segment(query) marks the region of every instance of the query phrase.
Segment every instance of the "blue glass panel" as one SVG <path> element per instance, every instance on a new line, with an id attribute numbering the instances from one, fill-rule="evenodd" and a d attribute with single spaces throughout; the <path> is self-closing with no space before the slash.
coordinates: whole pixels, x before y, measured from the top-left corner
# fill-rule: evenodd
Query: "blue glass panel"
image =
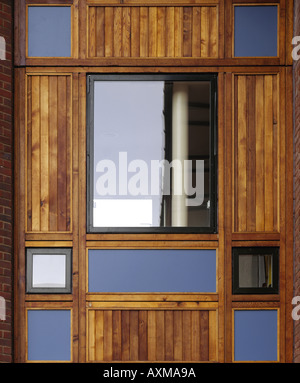
<path id="1" fill-rule="evenodd" d="M 277 361 L 277 310 L 236 310 L 234 314 L 234 353 L 236 361 Z"/>
<path id="2" fill-rule="evenodd" d="M 216 250 L 89 250 L 89 292 L 216 292 Z"/>
<path id="3" fill-rule="evenodd" d="M 28 310 L 28 360 L 43 361 L 69 361 L 71 358 L 71 331 L 70 310 Z"/>
<path id="4" fill-rule="evenodd" d="M 71 7 L 67 6 L 60 7 L 56 6 L 45 6 L 41 7 L 37 6 L 28 7 L 28 57 L 71 57 Z"/>
<path id="5" fill-rule="evenodd" d="M 235 13 L 234 34 L 234 53 L 235 57 L 268 57 L 277 56 L 277 12 L 278 14 L 277 6 L 234 6 Z"/>

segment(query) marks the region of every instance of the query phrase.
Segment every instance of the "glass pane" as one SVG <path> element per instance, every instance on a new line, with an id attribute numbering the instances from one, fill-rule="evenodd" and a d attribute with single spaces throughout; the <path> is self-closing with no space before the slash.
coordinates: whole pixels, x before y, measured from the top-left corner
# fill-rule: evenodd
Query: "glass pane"
<path id="1" fill-rule="evenodd" d="M 273 287 L 273 274 L 272 255 L 248 255 L 244 254 L 239 256 L 239 287 Z"/>
<path id="2" fill-rule="evenodd" d="M 235 310 L 234 315 L 234 357 L 235 361 L 277 361 L 277 310 Z"/>
<path id="3" fill-rule="evenodd" d="M 71 358 L 71 319 L 70 310 L 28 310 L 28 360 L 53 361 L 69 361 Z"/>
<path id="4" fill-rule="evenodd" d="M 93 227 L 211 227 L 210 211 L 211 187 L 210 181 L 211 137 L 210 105 L 211 91 L 209 81 L 187 82 L 143 81 L 95 81 L 94 85 L 93 178 Z"/>
<path id="5" fill-rule="evenodd" d="M 32 287 L 36 288 L 43 287 L 66 287 L 66 255 L 62 254 L 33 254 L 33 266 Z"/>
<path id="6" fill-rule="evenodd" d="M 234 294 L 278 294 L 279 290 L 279 249 L 275 247 L 240 247 L 232 249 L 233 259 L 233 272 L 232 285 Z"/>
<path id="7" fill-rule="evenodd" d="M 277 28 L 278 11 L 277 6 L 260 6 L 235 6 L 234 9 L 235 20 L 234 25 L 234 53 L 235 57 L 266 57 L 277 56 Z"/>
<path id="8" fill-rule="evenodd" d="M 28 57 L 71 57 L 71 7 L 67 6 L 30 6 L 28 9 Z"/>
<path id="9" fill-rule="evenodd" d="M 89 250 L 88 276 L 89 292 L 216 292 L 216 250 Z"/>

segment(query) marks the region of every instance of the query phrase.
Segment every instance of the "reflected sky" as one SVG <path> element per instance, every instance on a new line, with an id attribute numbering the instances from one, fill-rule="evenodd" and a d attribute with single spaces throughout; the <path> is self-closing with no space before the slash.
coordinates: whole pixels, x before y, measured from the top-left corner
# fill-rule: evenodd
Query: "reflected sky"
<path id="1" fill-rule="evenodd" d="M 165 143 L 164 130 L 164 82 L 158 81 L 153 82 L 145 81 L 103 81 L 95 83 L 94 92 L 95 96 L 94 123 L 94 170 L 102 159 L 113 161 L 117 170 L 116 179 L 117 192 L 120 188 L 118 173 L 119 169 L 119 153 L 127 153 L 127 163 L 141 159 L 147 164 L 147 168 L 151 169 L 151 160 L 164 160 L 164 147 Z M 151 196 L 152 212 L 152 217 L 141 223 L 145 226 L 159 226 L 159 220 L 161 208 L 161 195 Z M 110 217 L 120 215 L 120 205 L 121 201 L 117 195 L 118 202 L 115 206 L 117 211 L 113 211 L 113 204 L 109 204 Z M 124 215 L 128 217 L 128 210 L 133 204 L 124 201 Z M 94 182 L 94 199 L 105 199 L 97 193 L 96 182 Z M 126 199 L 137 198 L 128 193 L 121 198 Z M 126 175 L 122 172 L 125 185 L 121 186 L 127 188 Z M 148 177 L 149 195 L 151 183 L 149 170 Z M 99 200 L 102 210 L 102 216 L 107 216 L 103 210 L 103 205 Z M 149 207 L 149 197 L 145 203 Z M 95 174 L 96 181 L 100 174 Z M 126 165 L 123 160 L 123 170 Z M 124 218 L 121 222 L 124 227 Z M 113 195 L 106 197 L 112 199 Z M 130 172 L 127 179 L 131 177 Z M 139 199 L 144 197 L 139 195 Z M 143 217 L 143 221 L 148 217 Z"/>
<path id="2" fill-rule="evenodd" d="M 184 87 L 174 87 L 177 82 L 151 81 L 94 81 L 94 108 L 93 167 L 94 171 L 93 198 L 93 227 L 125 227 L 152 226 L 156 227 L 173 225 L 180 226 L 209 226 L 209 208 L 210 190 L 209 181 L 210 167 L 209 163 L 210 151 L 210 81 L 190 81 L 182 83 Z M 184 150 L 177 146 L 172 147 L 172 143 L 178 136 Z M 180 92 L 184 89 L 185 95 L 178 104 L 175 100 Z M 172 220 L 178 212 L 186 217 L 180 221 Z M 170 185 L 171 167 L 173 181 L 177 181 L 171 192 Z M 181 196 L 169 198 L 171 194 Z M 186 141 L 184 146 L 182 140 Z"/>

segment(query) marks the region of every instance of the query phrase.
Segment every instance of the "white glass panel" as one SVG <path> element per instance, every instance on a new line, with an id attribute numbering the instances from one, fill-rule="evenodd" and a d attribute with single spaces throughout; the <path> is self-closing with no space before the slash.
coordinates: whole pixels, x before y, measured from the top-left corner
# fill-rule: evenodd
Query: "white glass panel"
<path id="1" fill-rule="evenodd" d="M 152 226 L 152 199 L 130 200 L 122 199 L 104 200 L 98 199 L 100 200 L 94 200 L 94 226 L 124 226 L 122 227 L 131 226 L 143 226 L 147 227 Z"/>
<path id="2" fill-rule="evenodd" d="M 32 285 L 34 288 L 43 287 L 66 287 L 66 256 L 63 254 L 33 254 L 33 268 Z"/>

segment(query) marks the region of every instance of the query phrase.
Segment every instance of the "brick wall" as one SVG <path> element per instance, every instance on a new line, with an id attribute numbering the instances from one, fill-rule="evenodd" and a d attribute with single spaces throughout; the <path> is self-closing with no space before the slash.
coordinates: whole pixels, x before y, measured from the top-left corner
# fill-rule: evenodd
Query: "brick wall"
<path id="1" fill-rule="evenodd" d="M 295 291 L 294 296 L 300 296 L 300 59 L 294 62 L 294 121 L 295 125 L 294 156 L 294 164 L 295 176 L 294 180 L 295 216 Z M 300 363 L 300 320 L 294 322 L 295 329 L 294 336 L 294 361 Z M 294 36 L 300 36 L 300 0 L 294 0 L 294 8 L 295 22 L 294 26 Z"/>
<path id="2" fill-rule="evenodd" d="M 0 156 L 0 300 L 0 305 L 5 298 L 5 320 L 0 320 L 0 362 L 12 362 L 13 347 L 12 334 L 13 329 L 12 322 L 12 304 L 13 300 L 12 295 L 13 255 L 13 226 L 12 219 L 13 197 L 13 168 L 13 98 L 12 67 L 13 63 L 12 58 L 12 43 L 13 27 L 12 20 L 13 0 L 0 0 L 0 44 L 2 49 L 5 39 L 5 61 L 3 58 L 3 53 L 0 49 Z"/>

